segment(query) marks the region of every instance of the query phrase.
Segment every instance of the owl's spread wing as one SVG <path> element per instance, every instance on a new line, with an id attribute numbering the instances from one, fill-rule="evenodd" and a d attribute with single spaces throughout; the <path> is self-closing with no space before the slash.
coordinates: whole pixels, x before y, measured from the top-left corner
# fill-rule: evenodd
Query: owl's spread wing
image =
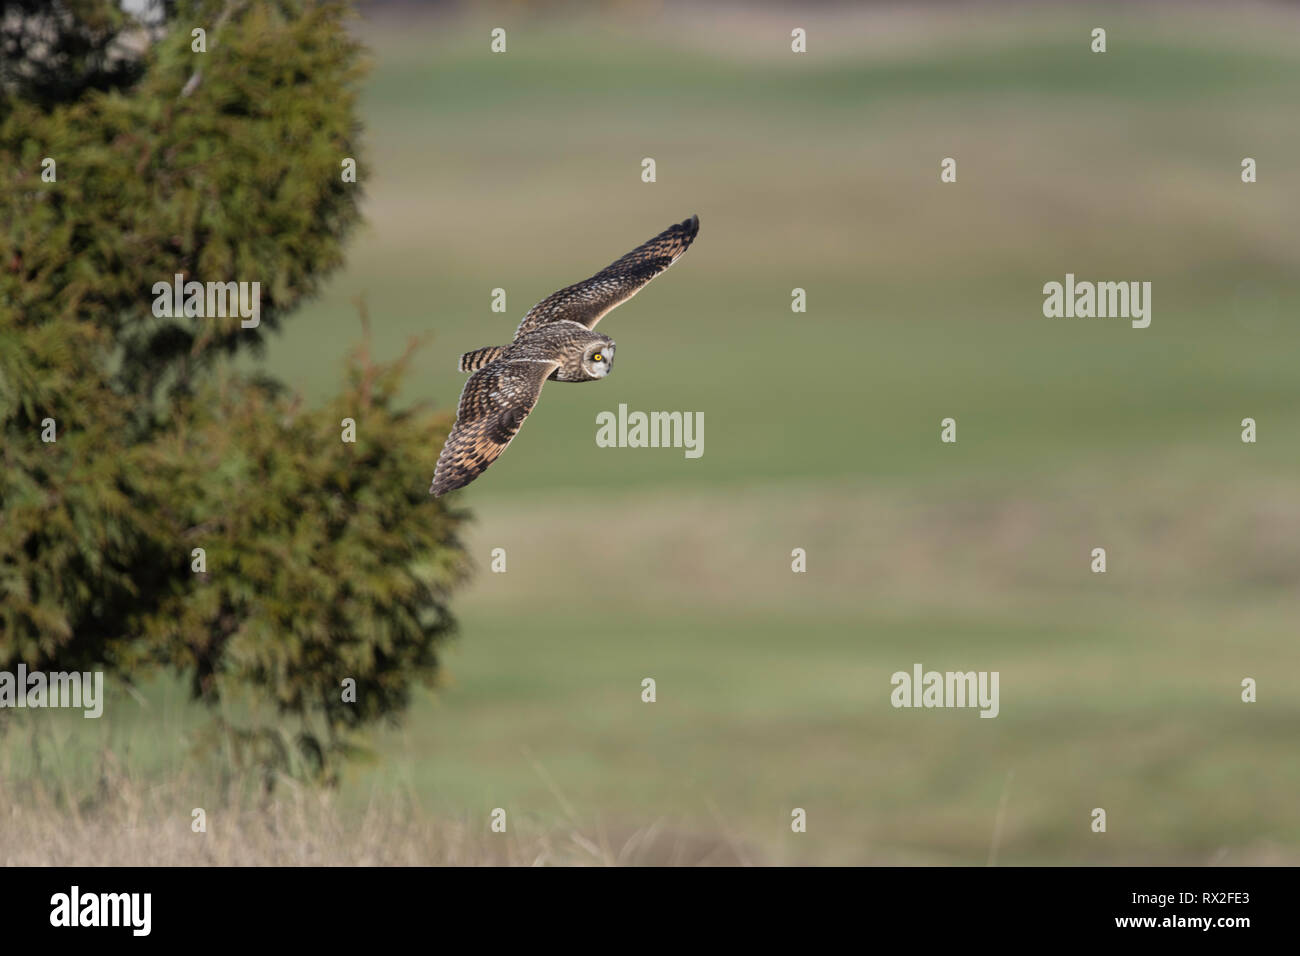
<path id="1" fill-rule="evenodd" d="M 535 305 L 524 317 L 515 335 L 516 340 L 523 333 L 549 322 L 568 320 L 593 328 L 604 315 L 634 295 L 655 277 L 664 271 L 686 251 L 699 231 L 698 215 L 672 226 L 589 278 L 552 294 Z"/>
<path id="2" fill-rule="evenodd" d="M 468 379 L 460 397 L 456 421 L 439 456 L 430 492 L 436 496 L 464 486 L 476 478 L 504 451 L 539 398 L 542 385 L 560 363 L 540 360 L 498 360 L 477 371 Z"/>

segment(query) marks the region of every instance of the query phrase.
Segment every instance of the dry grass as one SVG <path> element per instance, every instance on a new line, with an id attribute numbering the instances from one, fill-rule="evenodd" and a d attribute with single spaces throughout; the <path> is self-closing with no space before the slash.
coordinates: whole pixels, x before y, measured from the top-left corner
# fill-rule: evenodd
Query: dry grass
<path id="1" fill-rule="evenodd" d="M 92 793 L 78 793 L 61 781 L 12 781 L 8 774 L 0 775 L 0 866 L 353 866 L 732 865 L 753 863 L 753 851 L 725 838 L 681 832 L 662 822 L 639 828 L 586 829 L 537 825 L 527 818 L 509 818 L 507 833 L 491 833 L 487 820 L 442 820 L 426 812 L 411 795 L 378 794 L 360 811 L 342 806 L 333 793 L 280 780 L 269 795 L 252 779 L 215 781 L 197 771 L 154 785 L 128 773 L 110 750 L 101 754 L 99 782 Z M 193 832 L 193 811 L 201 806 L 206 816 L 206 832 Z"/>

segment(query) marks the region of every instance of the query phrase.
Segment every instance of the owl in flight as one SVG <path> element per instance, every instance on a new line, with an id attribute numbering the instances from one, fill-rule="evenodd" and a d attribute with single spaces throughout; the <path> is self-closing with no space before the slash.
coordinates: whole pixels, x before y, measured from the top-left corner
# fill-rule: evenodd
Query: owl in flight
<path id="1" fill-rule="evenodd" d="M 583 382 L 599 380 L 611 372 L 615 341 L 593 329 L 604 315 L 627 300 L 679 258 L 691 244 L 700 229 L 697 215 L 660 233 L 588 279 L 555 292 L 531 308 L 523 318 L 510 345 L 480 348 L 460 356 L 459 369 L 472 373 L 459 398 L 457 418 L 438 459 L 430 493 L 438 496 L 472 482 L 504 451 L 538 401 L 543 383 L 552 379 L 562 382 Z"/>

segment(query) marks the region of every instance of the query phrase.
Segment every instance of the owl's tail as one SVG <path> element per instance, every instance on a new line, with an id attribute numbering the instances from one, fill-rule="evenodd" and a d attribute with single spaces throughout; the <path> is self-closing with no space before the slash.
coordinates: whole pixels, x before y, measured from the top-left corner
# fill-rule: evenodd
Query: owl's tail
<path id="1" fill-rule="evenodd" d="M 504 348 L 500 346 L 490 346 L 464 353 L 459 359 L 459 371 L 464 372 L 472 371 L 482 368 L 500 356 Z"/>

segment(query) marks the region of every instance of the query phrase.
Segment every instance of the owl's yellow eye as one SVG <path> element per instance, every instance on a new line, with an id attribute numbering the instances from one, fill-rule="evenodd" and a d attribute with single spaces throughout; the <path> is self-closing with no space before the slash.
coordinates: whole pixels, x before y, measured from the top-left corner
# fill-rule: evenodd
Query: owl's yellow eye
<path id="1" fill-rule="evenodd" d="M 599 362 L 602 361 L 602 354 L 598 352 L 592 356 L 593 361 Z"/>

